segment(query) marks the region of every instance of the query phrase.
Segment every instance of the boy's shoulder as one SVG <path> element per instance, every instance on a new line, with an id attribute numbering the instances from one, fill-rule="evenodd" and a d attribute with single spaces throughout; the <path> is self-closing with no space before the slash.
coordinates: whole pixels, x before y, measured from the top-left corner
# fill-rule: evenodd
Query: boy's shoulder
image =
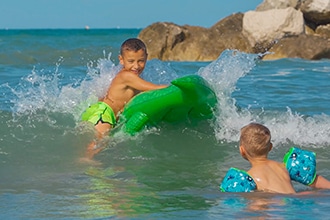
<path id="1" fill-rule="evenodd" d="M 123 69 L 121 70 L 117 73 L 115 77 L 120 77 L 124 78 L 129 77 L 138 77 L 140 76 L 130 71 Z"/>
<path id="2" fill-rule="evenodd" d="M 119 80 L 119 79 L 124 80 L 125 80 L 125 78 L 129 77 L 129 71 L 125 70 L 121 70 L 115 75 L 114 79 Z"/>
<path id="3" fill-rule="evenodd" d="M 255 176 L 259 176 L 259 175 L 263 176 L 267 176 L 267 175 L 272 173 L 273 172 L 279 173 L 286 172 L 286 169 L 285 164 L 277 161 L 267 159 L 261 163 L 260 163 L 253 165 L 252 166 L 248 172 L 250 175 Z"/>

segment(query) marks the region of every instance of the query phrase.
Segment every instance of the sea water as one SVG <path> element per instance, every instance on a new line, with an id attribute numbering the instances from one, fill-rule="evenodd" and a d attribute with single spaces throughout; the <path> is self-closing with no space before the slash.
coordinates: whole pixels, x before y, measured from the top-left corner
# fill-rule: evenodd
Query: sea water
<path id="1" fill-rule="evenodd" d="M 166 62 L 155 59 L 148 62 L 142 77 L 155 83 L 169 83 L 175 78 L 190 74 L 200 75 L 208 81 L 217 95 L 218 103 L 213 119 L 197 123 L 161 124 L 155 128 L 147 129 L 135 137 L 119 135 L 105 140 L 107 148 L 95 157 L 96 164 L 81 163 L 86 146 L 93 137 L 93 127 L 80 124 L 80 115 L 87 106 L 103 96 L 112 79 L 120 68 L 117 57 L 121 43 L 129 37 L 136 37 L 141 29 L 111 29 L 91 30 L 0 30 L 0 178 L 0 219 L 222 219 L 235 218 L 244 219 L 264 218 L 269 219 L 327 219 L 330 206 L 328 190 L 315 190 L 312 194 L 303 196 L 260 193 L 250 193 L 236 194 L 219 192 L 219 185 L 228 169 L 234 167 L 247 170 L 250 165 L 238 154 L 239 129 L 251 121 L 263 123 L 271 130 L 274 147 L 268 157 L 281 161 L 289 147 L 295 146 L 316 152 L 318 173 L 330 179 L 330 153 L 328 149 L 330 145 L 330 60 L 313 61 L 297 59 L 283 59 L 275 61 L 263 61 L 255 54 L 248 54 L 233 50 L 225 50 L 214 62 Z M 311 190 L 306 186 L 294 184 L 297 191 Z"/>

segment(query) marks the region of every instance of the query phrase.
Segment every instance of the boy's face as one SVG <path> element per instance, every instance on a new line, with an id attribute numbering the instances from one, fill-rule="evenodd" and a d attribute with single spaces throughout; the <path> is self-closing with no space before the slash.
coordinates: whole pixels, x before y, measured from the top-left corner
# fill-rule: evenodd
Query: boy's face
<path id="1" fill-rule="evenodd" d="M 136 51 L 124 51 L 122 55 L 119 55 L 119 60 L 121 65 L 123 65 L 123 68 L 124 70 L 132 72 L 138 75 L 140 75 L 144 69 L 146 64 L 147 59 L 147 55 L 143 49 Z"/>

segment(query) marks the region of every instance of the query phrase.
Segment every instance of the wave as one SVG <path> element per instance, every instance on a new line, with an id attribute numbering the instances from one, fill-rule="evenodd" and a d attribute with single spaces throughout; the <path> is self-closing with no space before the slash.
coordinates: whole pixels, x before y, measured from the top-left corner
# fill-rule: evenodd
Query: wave
<path id="1" fill-rule="evenodd" d="M 240 128 L 252 121 L 262 123 L 269 127 L 272 132 L 273 141 L 275 145 L 287 145 L 288 143 L 303 146 L 309 145 L 316 147 L 329 145 L 330 128 L 330 117 L 325 114 L 308 116 L 292 111 L 290 105 L 283 110 L 269 108 L 267 109 L 262 106 L 255 108 L 239 106 L 233 94 L 238 92 L 241 88 L 237 88 L 239 80 L 252 72 L 259 65 L 265 65 L 256 54 L 248 54 L 233 50 L 225 50 L 218 59 L 201 67 L 200 62 L 197 70 L 193 73 L 191 68 L 185 67 L 185 71 L 177 71 L 175 67 L 178 63 L 168 63 L 157 60 L 149 60 L 143 78 L 156 83 L 167 83 L 180 76 L 189 74 L 198 74 L 207 79 L 215 91 L 219 100 L 214 121 L 208 125 L 213 128 L 216 139 L 220 142 L 238 142 Z M 50 114 L 63 114 L 64 119 L 68 114 L 75 123 L 79 123 L 81 113 L 91 104 L 97 101 L 98 97 L 102 97 L 112 79 L 122 66 L 116 66 L 111 60 L 111 54 L 106 58 L 101 58 L 97 62 L 88 64 L 87 74 L 76 75 L 60 73 L 61 62 L 59 62 L 54 70 L 46 73 L 34 68 L 29 75 L 22 78 L 16 87 L 0 85 L 10 91 L 10 97 L 11 110 L 16 117 L 24 116 L 28 121 L 36 115 L 45 114 L 44 120 L 51 123 Z"/>

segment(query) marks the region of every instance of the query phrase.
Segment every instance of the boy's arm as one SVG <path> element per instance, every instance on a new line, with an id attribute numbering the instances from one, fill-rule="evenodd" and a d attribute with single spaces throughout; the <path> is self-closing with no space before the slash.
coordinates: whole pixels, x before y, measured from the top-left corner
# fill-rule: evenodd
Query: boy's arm
<path id="1" fill-rule="evenodd" d="M 330 189 L 330 181 L 323 177 L 324 176 L 316 175 L 316 177 L 314 181 L 310 186 L 314 188 L 323 189 Z"/>
<path id="2" fill-rule="evenodd" d="M 167 85 L 160 85 L 154 84 L 150 82 L 146 81 L 133 73 L 128 72 L 122 75 L 125 77 L 125 81 L 127 85 L 128 86 L 133 88 L 139 91 L 145 91 L 159 89 L 167 87 Z"/>

